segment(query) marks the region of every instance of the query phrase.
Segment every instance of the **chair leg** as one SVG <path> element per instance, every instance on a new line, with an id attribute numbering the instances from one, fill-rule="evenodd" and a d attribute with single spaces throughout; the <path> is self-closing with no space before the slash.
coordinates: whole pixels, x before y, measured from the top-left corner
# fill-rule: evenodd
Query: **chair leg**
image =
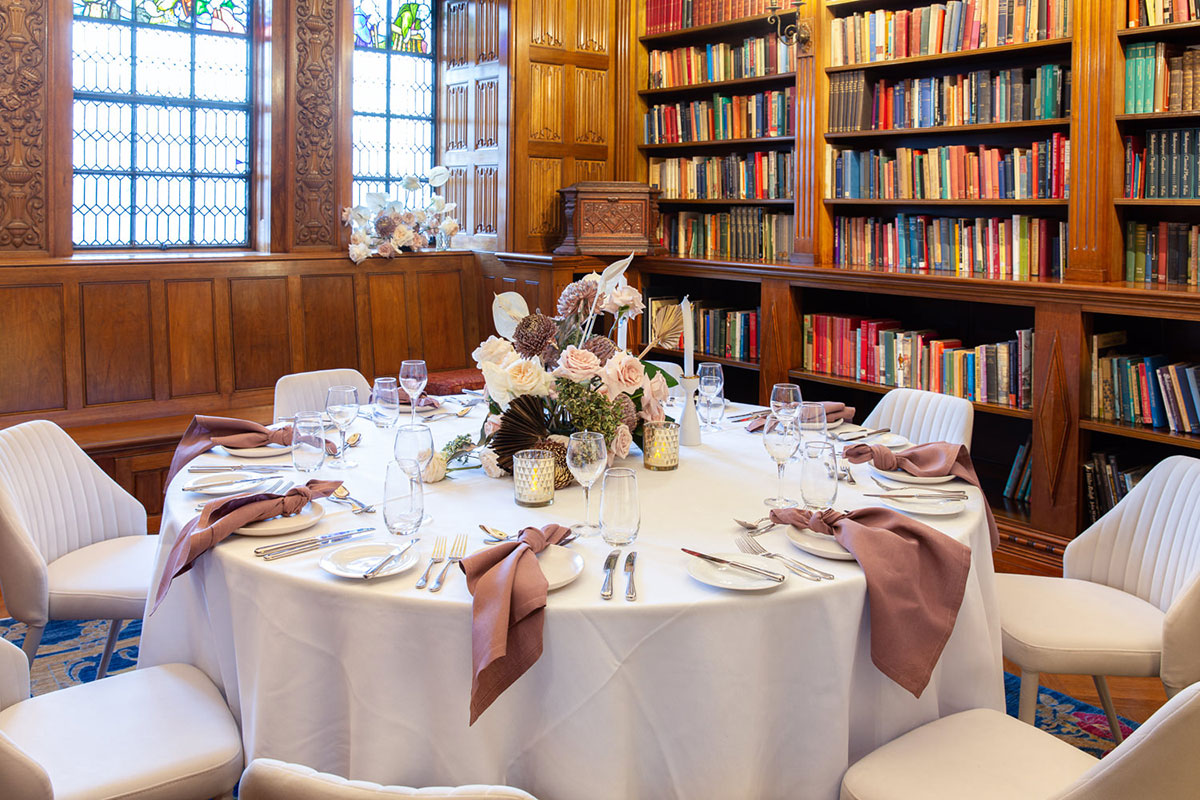
<path id="1" fill-rule="evenodd" d="M 23 650 L 26 655 L 31 667 L 40 644 L 45 626 L 38 626 L 28 625 L 22 647 Z"/>
<path id="2" fill-rule="evenodd" d="M 96 681 L 105 677 L 118 636 L 125 620 L 115 619 L 110 621 L 110 625 L 106 643 L 97 670 Z"/>
<path id="3" fill-rule="evenodd" d="M 1039 680 L 1039 673 L 1022 668 L 1018 717 L 1023 722 L 1036 726 L 1036 713 L 1038 702 Z"/>
<path id="4" fill-rule="evenodd" d="M 1105 676 L 1095 675 L 1093 679 L 1110 726 L 1111 736 L 1115 744 L 1120 744 L 1123 740 L 1123 733 L 1118 719 Z"/>

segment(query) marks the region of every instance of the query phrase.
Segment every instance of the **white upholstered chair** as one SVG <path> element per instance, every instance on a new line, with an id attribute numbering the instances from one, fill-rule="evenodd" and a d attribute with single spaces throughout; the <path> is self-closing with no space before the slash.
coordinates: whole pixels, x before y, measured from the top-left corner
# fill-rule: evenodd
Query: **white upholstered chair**
<path id="1" fill-rule="evenodd" d="M 862 424 L 867 428 L 874 429 L 885 427 L 917 444 L 942 441 L 965 445 L 970 450 L 972 436 L 974 407 L 970 401 L 950 395 L 920 390 L 896 388 L 884 395 Z"/>
<path id="2" fill-rule="evenodd" d="M 1053 736 L 992 709 L 976 709 L 944 717 L 903 735 L 859 760 L 844 774 L 840 800 L 1018 800 L 1130 800 L 1135 797 L 1162 800 L 1190 800 L 1200 793 L 1200 686 L 1195 684 L 1174 697 L 1102 761 Z"/>
<path id="3" fill-rule="evenodd" d="M 169 664 L 127 673 L 30 698 L 29 667 L 18 647 L 0 639 L 0 797 L 24 800 L 89 800 L 95 798 L 137 798 L 143 800 L 202 800 L 230 793 L 244 765 L 239 730 L 220 693 L 202 672 L 186 664 Z"/>
<path id="4" fill-rule="evenodd" d="M 415 797 L 424 800 L 535 800 L 532 795 L 518 789 L 505 786 L 471 785 L 456 787 L 429 787 L 417 789 L 399 786 L 387 786 L 365 781 L 352 781 L 326 773 L 320 773 L 308 767 L 260 757 L 251 762 L 243 775 L 239 788 L 239 800 L 379 800 L 383 798 Z"/>
<path id="5" fill-rule="evenodd" d="M 147 536 L 146 513 L 142 505 L 103 472 L 64 431 L 52 422 L 37 419 L 0 431 L 0 591 L 10 614 L 29 627 L 22 645 L 31 664 L 48 620 L 81 619 L 111 619 L 108 638 L 96 675 L 104 677 L 123 620 L 142 618 L 157 546 L 157 538 Z"/>
<path id="6" fill-rule="evenodd" d="M 1066 546 L 1063 578 L 997 574 L 1003 654 L 1022 669 L 1020 719 L 1035 722 L 1039 672 L 1093 675 L 1116 742 L 1120 740 L 1120 730 L 1104 676 L 1159 676 L 1169 696 L 1200 679 L 1200 459 L 1176 455 L 1157 464 L 1120 503 Z"/>
<path id="7" fill-rule="evenodd" d="M 284 417 L 291 417 L 300 412 L 321 412 L 325 410 L 327 392 L 330 387 L 340 385 L 350 385 L 358 389 L 359 402 L 364 405 L 368 403 L 371 387 L 363 375 L 356 369 L 329 369 L 286 375 L 278 379 L 275 388 L 273 417 L 277 419 Z"/>

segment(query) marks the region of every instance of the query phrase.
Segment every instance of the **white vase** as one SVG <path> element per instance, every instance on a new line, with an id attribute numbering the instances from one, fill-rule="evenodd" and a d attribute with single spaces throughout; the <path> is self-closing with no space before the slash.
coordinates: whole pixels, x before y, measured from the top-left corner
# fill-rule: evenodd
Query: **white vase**
<path id="1" fill-rule="evenodd" d="M 680 427 L 680 444 L 684 446 L 697 446 L 701 444 L 700 427 L 697 409 L 695 401 L 695 395 L 699 385 L 699 376 L 682 376 L 679 381 L 683 388 L 685 406 L 679 421 Z"/>

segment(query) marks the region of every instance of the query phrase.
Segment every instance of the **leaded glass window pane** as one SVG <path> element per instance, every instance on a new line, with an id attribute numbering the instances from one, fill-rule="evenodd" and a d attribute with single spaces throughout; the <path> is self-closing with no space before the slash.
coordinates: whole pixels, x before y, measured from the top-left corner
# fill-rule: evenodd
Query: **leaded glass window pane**
<path id="1" fill-rule="evenodd" d="M 434 163 L 434 32 L 433 7 L 430 1 L 404 2 L 397 0 L 354 0 L 353 111 L 352 129 L 353 149 L 354 202 L 361 203 L 366 192 L 383 192 L 393 198 L 418 202 L 399 186 L 405 175 L 425 173 Z"/>
<path id="2" fill-rule="evenodd" d="M 74 114 L 74 198 L 73 237 L 76 247 L 247 246 L 251 165 L 250 16 L 248 0 L 74 0 L 73 48 Z"/>

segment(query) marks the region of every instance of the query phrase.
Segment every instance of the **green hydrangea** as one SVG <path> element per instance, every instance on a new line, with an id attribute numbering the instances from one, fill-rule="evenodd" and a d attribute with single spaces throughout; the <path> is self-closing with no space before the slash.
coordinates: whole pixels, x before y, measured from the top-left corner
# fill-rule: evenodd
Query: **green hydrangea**
<path id="1" fill-rule="evenodd" d="M 602 433 L 607 441 L 611 441 L 620 422 L 621 416 L 619 407 L 586 384 L 579 384 L 562 377 L 556 379 L 557 400 L 559 408 L 552 416 L 551 425 L 552 432 L 565 434 L 585 430 Z"/>

